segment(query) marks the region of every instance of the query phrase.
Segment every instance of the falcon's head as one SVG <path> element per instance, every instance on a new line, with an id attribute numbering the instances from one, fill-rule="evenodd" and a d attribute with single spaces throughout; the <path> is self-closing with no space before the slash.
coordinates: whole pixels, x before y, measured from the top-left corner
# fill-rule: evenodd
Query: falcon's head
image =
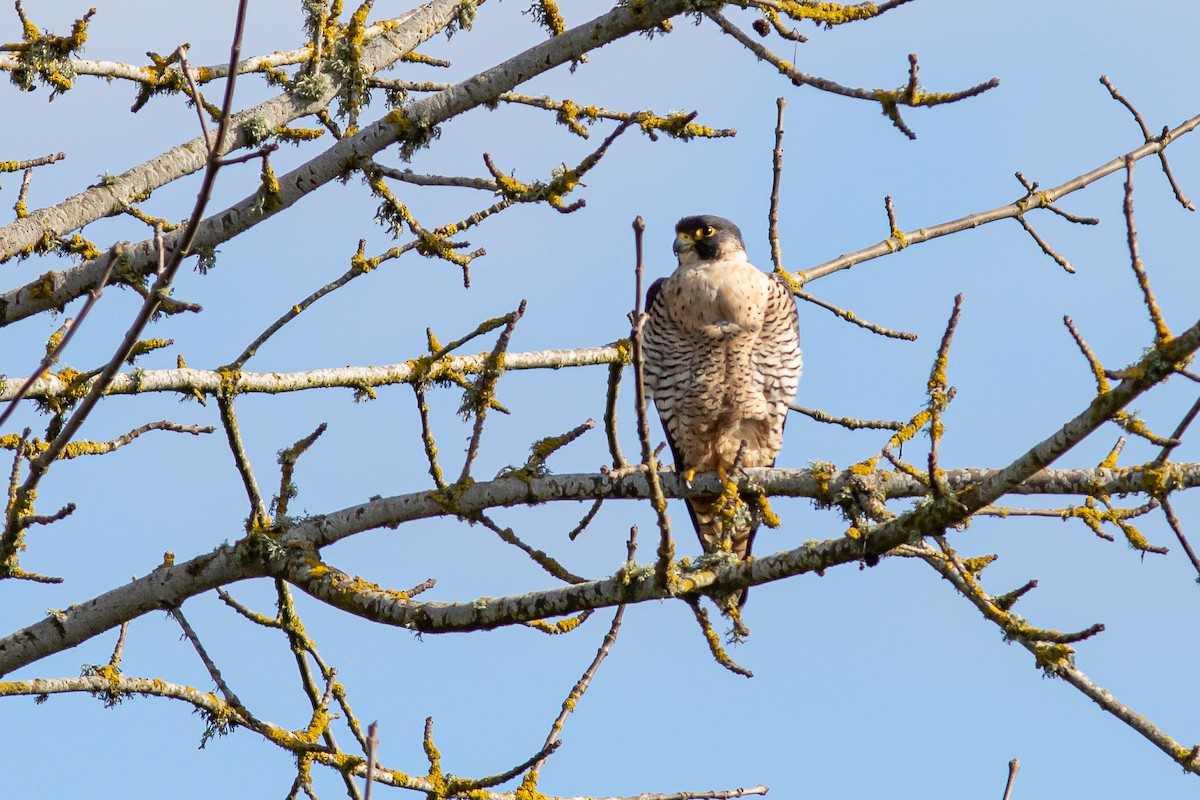
<path id="1" fill-rule="evenodd" d="M 688 216 L 678 222 L 675 229 L 676 233 L 673 249 L 681 266 L 700 261 L 714 261 L 746 254 L 740 229 L 733 223 L 721 217 L 709 215 Z"/>

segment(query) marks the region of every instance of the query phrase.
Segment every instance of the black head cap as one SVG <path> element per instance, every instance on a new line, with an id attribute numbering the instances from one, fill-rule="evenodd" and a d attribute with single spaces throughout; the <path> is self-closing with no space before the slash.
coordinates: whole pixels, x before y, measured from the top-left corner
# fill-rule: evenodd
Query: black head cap
<path id="1" fill-rule="evenodd" d="M 732 222 L 724 218 L 712 215 L 699 215 L 682 218 L 676 225 L 676 236 L 673 249 L 681 258 L 684 252 L 691 250 L 699 260 L 714 260 L 732 252 L 744 252 L 744 242 L 739 228 Z"/>

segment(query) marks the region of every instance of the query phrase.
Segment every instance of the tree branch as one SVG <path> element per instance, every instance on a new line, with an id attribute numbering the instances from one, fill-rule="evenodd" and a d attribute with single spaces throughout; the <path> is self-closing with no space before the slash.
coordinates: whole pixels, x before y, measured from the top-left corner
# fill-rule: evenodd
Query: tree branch
<path id="1" fill-rule="evenodd" d="M 1106 163 L 1053 188 L 1042 190 L 1032 197 L 1026 196 L 1010 204 L 966 216 L 956 220 L 903 232 L 906 247 L 999 220 L 1017 217 L 1034 208 L 1049 206 L 1061 197 L 1079 190 L 1104 177 L 1125 168 L 1126 157 L 1136 160 L 1159 153 L 1174 140 L 1195 130 L 1200 124 L 1200 114 L 1189 119 L 1160 137 Z M 890 237 L 876 244 L 795 273 L 795 279 L 802 284 L 869 260 L 890 254 L 898 248 Z"/>

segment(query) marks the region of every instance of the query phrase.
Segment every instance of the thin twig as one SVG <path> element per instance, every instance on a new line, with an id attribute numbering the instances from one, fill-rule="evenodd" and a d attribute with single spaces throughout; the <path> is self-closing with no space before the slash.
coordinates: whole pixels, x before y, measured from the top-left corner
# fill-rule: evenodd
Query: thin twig
<path id="1" fill-rule="evenodd" d="M 195 436 L 213 433 L 215 429 L 211 426 L 183 425 L 163 420 L 145 424 L 111 440 L 101 442 L 78 440 L 60 454 L 59 460 L 67 460 L 83 456 L 107 454 L 127 445 L 145 433 L 156 430 L 190 434 Z M 37 453 L 49 446 L 35 439 L 26 446 L 27 452 Z M 11 446 L 6 442 L 0 442 L 0 447 L 7 448 Z"/>
<path id="2" fill-rule="evenodd" d="M 1076 271 L 1072 264 L 1063 256 L 1051 247 L 1048 242 L 1039 235 L 1025 219 L 1023 215 L 1019 215 L 1015 218 L 1021 226 L 1034 240 L 1038 245 L 1040 249 L 1068 273 L 1074 274 Z"/>
<path id="3" fill-rule="evenodd" d="M 888 220 L 888 224 L 889 238 L 895 240 L 898 248 L 903 248 L 906 244 L 902 229 L 898 225 L 893 198 L 889 195 L 885 195 L 885 210 Z"/>
<path id="4" fill-rule="evenodd" d="M 1052 204 L 1046 204 L 1038 206 L 1049 210 L 1072 223 L 1091 226 L 1098 225 L 1100 220 L 1094 217 L 1085 217 L 1069 213 Z M 1017 179 L 1027 191 L 1027 196 L 1032 199 L 1039 188 L 1039 183 L 1035 181 L 1029 181 L 1019 169 L 1014 174 Z"/>
<path id="5" fill-rule="evenodd" d="M 625 365 L 624 361 L 614 361 L 609 366 L 604 417 L 605 429 L 613 468 L 620 469 L 629 466 L 621 449 L 617 432 L 617 403 L 619 392 L 619 386 Z"/>
<path id="6" fill-rule="evenodd" d="M 270 155 L 279 149 L 279 144 L 274 142 L 269 142 L 254 150 L 238 156 L 222 158 L 219 162 L 221 166 L 228 166 L 240 164 L 255 160 L 261 158 L 266 163 Z"/>
<path id="7" fill-rule="evenodd" d="M 365 788 L 364 800 L 371 800 L 372 796 L 372 786 L 374 782 L 377 756 L 378 738 L 378 722 L 374 721 L 368 725 L 367 731 L 368 733 L 367 740 Z"/>
<path id="8" fill-rule="evenodd" d="M 1106 75 L 1102 75 L 1099 80 L 1108 90 L 1113 98 L 1123 105 L 1133 116 L 1148 144 L 1159 140 L 1151 134 L 1148 126 L 1142 116 L 1129 100 L 1122 95 Z M 1164 173 L 1167 178 L 1177 200 L 1185 209 L 1195 211 L 1195 207 L 1189 199 L 1184 195 L 1171 170 L 1164 150 L 1159 150 L 1158 155 Z M 1161 137 L 1166 137 L 1169 133 L 1169 129 L 1165 126 Z"/>
<path id="9" fill-rule="evenodd" d="M 1020 768 L 1020 763 L 1018 759 L 1014 758 L 1008 764 L 1008 775 L 1002 800 L 1010 800 L 1016 777 Z"/>
<path id="10" fill-rule="evenodd" d="M 351 259 L 351 267 L 338 278 L 330 282 L 291 307 L 254 339 L 227 367 L 240 370 L 245 364 L 269 338 L 319 300 L 358 277 L 367 273 L 384 260 L 397 257 L 417 247 L 417 242 L 411 242 L 391 250 L 380 256 L 368 259 L 363 256 L 364 240 L 360 240 L 358 252 Z"/>
<path id="11" fill-rule="evenodd" d="M 57 153 L 25 160 L 6 162 L 0 162 L 0 173 L 14 172 L 31 169 L 35 167 L 54 163 L 65 158 L 66 154 L 62 152 Z"/>
<path id="12" fill-rule="evenodd" d="M 240 429 L 234 405 L 233 395 L 220 395 L 218 399 L 218 407 L 227 438 L 234 460 L 250 502 L 250 514 L 248 520 L 248 530 L 265 529 L 270 523 L 268 510 L 264 502 L 240 433 Z"/>
<path id="13" fill-rule="evenodd" d="M 641 446 L 642 463 L 646 468 L 652 506 L 655 511 L 660 534 L 655 569 L 657 579 L 662 586 L 668 585 L 671 565 L 674 558 L 674 544 L 671 536 L 670 523 L 666 508 L 666 502 L 659 477 L 656 453 L 651 444 L 648 416 L 648 399 L 644 375 L 644 358 L 642 350 L 642 341 L 646 315 L 643 309 L 643 238 L 646 224 L 640 214 L 633 222 L 635 245 L 635 303 L 631 318 L 632 324 L 631 336 L 633 365 L 635 380 L 635 400 L 638 434 Z"/>
<path id="14" fill-rule="evenodd" d="M 625 112 L 612 110 L 602 107 L 588 106 L 585 111 L 569 99 L 555 100 L 545 96 L 534 96 L 511 92 L 502 92 L 495 101 L 530 106 L 558 113 L 559 120 L 574 133 L 586 139 L 591 135 L 584 123 L 590 125 L 596 120 L 630 121 L 638 125 L 655 141 L 657 131 L 680 137 L 726 138 L 734 136 L 737 132 L 732 129 L 715 129 L 705 126 L 692 124 L 690 117 L 694 117 L 695 113 L 673 112 L 661 117 L 649 111 Z M 451 83 L 371 77 L 367 85 L 418 92 L 442 92 L 455 86 Z M 406 170 L 403 177 L 396 175 L 392 177 L 420 184 L 432 178 L 432 185 L 449 185 L 485 189 L 486 180 L 471 178 L 447 178 L 418 175 Z M 453 181 L 450 183 L 439 183 L 443 180 Z"/>
<path id="15" fill-rule="evenodd" d="M 1031 199 L 1026 195 L 1011 203 L 938 224 L 923 226 L 904 232 L 907 247 L 961 231 L 977 228 L 985 224 L 1022 215 L 1031 209 Z M 896 250 L 894 242 L 885 240 L 793 274 L 801 285 L 866 261 L 891 254 Z M 1084 173 L 1076 176 L 1060 185 L 1038 192 L 1034 199 L 1037 204 L 1047 206 L 1064 196 L 1084 188 L 1102 178 L 1124 168 L 1125 154 Z M 1200 114 L 1186 120 L 1154 141 L 1134 149 L 1127 154 L 1136 160 L 1161 151 L 1176 139 L 1200 127 Z"/>
<path id="16" fill-rule="evenodd" d="M 595 423 L 593 419 L 589 418 L 579 425 L 561 435 L 544 437 L 536 441 L 530 448 L 530 456 L 525 463 L 516 471 L 531 475 L 547 473 L 546 462 L 554 453 L 572 443 L 587 432 L 594 429 Z"/>
<path id="17" fill-rule="evenodd" d="M 429 417 L 429 410 L 424 387 L 421 383 L 412 383 L 421 425 L 421 437 L 429 467 L 429 472 L 437 488 L 444 489 L 447 485 L 439 462 L 436 441 L 433 435 L 431 423 Z"/>
<path id="18" fill-rule="evenodd" d="M 273 504 L 273 510 L 280 517 L 286 517 L 290 501 L 297 491 L 293 479 L 296 464 L 300 456 L 306 452 L 327 429 L 327 423 L 321 423 L 312 433 L 296 442 L 290 447 L 280 452 L 277 460 L 281 467 L 279 493 Z"/>
<path id="19" fill-rule="evenodd" d="M 775 144 L 772 154 L 772 187 L 770 198 L 768 217 L 768 232 L 773 266 L 778 273 L 783 271 L 783 263 L 779 231 L 779 199 L 783 167 L 784 113 L 787 103 L 783 96 L 776 99 L 777 109 L 777 120 L 775 130 Z"/>
<path id="20" fill-rule="evenodd" d="M 179 606 L 167 609 L 167 613 L 180 625 L 184 635 L 191 643 L 204 664 L 212 679 L 226 701 L 232 706 L 240 710 L 245 710 L 244 706 L 224 680 L 219 669 L 207 653 L 194 630 L 187 621 Z"/>
<path id="21" fill-rule="evenodd" d="M 470 476 L 470 469 L 478 453 L 486 412 L 502 370 L 503 356 L 507 349 L 514 327 L 524 313 L 526 306 L 526 300 L 522 299 L 517 310 L 505 316 L 505 326 L 498 337 L 486 364 L 471 390 L 464 396 L 463 411 L 473 411 L 475 419 L 462 470 L 457 483 L 464 484 Z M 468 396 L 474 394 L 474 409 Z"/>
<path id="22" fill-rule="evenodd" d="M 940 477 L 939 462 L 939 446 L 944 430 L 941 414 L 952 396 L 948 386 L 946 373 L 951 342 L 960 317 L 963 300 L 963 295 L 959 294 L 955 297 L 953 310 L 941 340 L 928 382 L 928 390 L 930 414 L 929 432 L 931 441 L 928 456 L 928 477 L 932 495 L 936 501 L 946 493 Z"/>
<path id="23" fill-rule="evenodd" d="M 923 93 L 914 101 L 907 96 L 905 90 L 877 90 L 847 87 L 830 80 L 796 70 L 793 65 L 781 59 L 767 48 L 752 39 L 717 11 L 703 10 L 704 14 L 718 24 L 724 32 L 730 35 L 761 59 L 768 62 L 797 85 L 808 85 L 820 90 L 848 97 L 879 102 L 881 93 L 895 104 L 928 106 L 954 102 L 976 96 L 999 85 L 999 81 L 995 78 L 964 90 L 944 93 Z"/>
<path id="24" fill-rule="evenodd" d="M 485 789 L 505 783 L 526 772 L 533 769 L 535 765 L 543 761 L 559 747 L 559 741 L 542 748 L 527 760 L 500 773 L 473 780 L 468 780 L 455 778 L 452 782 L 452 791 L 455 796 L 465 796 L 467 792 L 473 792 L 480 789 Z"/>
<path id="25" fill-rule="evenodd" d="M 1155 330 L 1155 342 L 1160 344 L 1171 337 L 1149 283 L 1149 279 L 1139 255 L 1138 238 L 1134 220 L 1133 187 L 1134 158 L 1126 156 L 1125 160 L 1126 176 L 1124 200 L 1124 211 L 1127 228 L 1127 241 L 1130 254 L 1131 266 L 1143 295 L 1143 299 Z"/>
<path id="26" fill-rule="evenodd" d="M 1200 561 L 1183 531 L 1183 527 L 1167 497 L 1163 496 L 1160 500 L 1161 505 L 1169 525 L 1179 541 L 1193 567 L 1198 572 L 1197 582 L 1200 582 Z"/>
<path id="27" fill-rule="evenodd" d="M 864 420 L 848 417 L 836 417 L 815 409 L 805 407 L 792 403 L 788 408 L 805 415 L 816 421 L 828 424 L 836 424 L 851 430 L 862 429 L 874 429 L 899 430 L 904 427 L 904 423 L 896 421 L 880 420 Z"/>
<path id="28" fill-rule="evenodd" d="M 580 521 L 568 534 L 568 539 L 574 541 L 579 534 L 589 525 L 596 515 L 603 503 L 603 499 L 596 499 Z"/>
<path id="29" fill-rule="evenodd" d="M 909 332 L 890 329 L 862 319 L 853 312 L 839 307 L 802 290 L 792 292 L 800 299 L 814 304 L 833 313 L 844 320 L 877 334 L 887 337 L 909 341 L 914 341 L 918 339 L 917 334 Z"/>
<path id="30" fill-rule="evenodd" d="M 129 621 L 126 621 L 121 624 L 118 639 L 114 648 L 113 654 L 110 658 L 109 665 L 114 667 L 120 664 L 122 659 L 129 625 Z"/>
<path id="31" fill-rule="evenodd" d="M 88 293 L 88 297 L 77 318 L 64 324 L 65 329 L 56 345 L 48 349 L 40 365 L 30 376 L 0 415 L 0 428 L 7 421 L 19 403 L 28 393 L 36 381 L 42 377 L 57 360 L 100 297 L 120 257 L 124 244 L 119 242 L 110 248 L 107 254 L 108 261 L 100 280 Z"/>
<path id="32" fill-rule="evenodd" d="M 1166 444 L 1154 460 L 1154 464 L 1161 465 L 1166 463 L 1173 449 L 1182 443 L 1182 438 L 1187 429 L 1200 413 L 1200 397 L 1198 397 L 1189 410 L 1184 416 L 1169 438 L 1171 441 Z"/>
<path id="33" fill-rule="evenodd" d="M 332 691 L 341 708 L 348 728 L 365 754 L 367 747 L 367 741 L 356 716 L 350 706 L 344 688 L 332 680 L 334 670 L 325 662 L 315 644 L 307 634 L 299 618 L 289 585 L 284 581 L 276 580 L 278 613 L 275 626 L 282 628 L 288 636 L 305 692 L 314 710 L 319 708 L 321 697 L 318 693 L 315 679 L 305 656 L 310 656 Z M 352 800 L 359 800 L 359 793 L 349 773 L 342 772 L 343 781 Z M 332 752 L 339 752 L 339 748 L 331 730 L 326 726 L 321 736 Z M 231 598 L 222 597 L 229 603 Z"/>
<path id="34" fill-rule="evenodd" d="M 594 658 L 562 703 L 561 711 L 553 723 L 544 745 L 544 749 L 558 746 L 561 741 L 559 735 L 568 717 L 576 708 L 580 700 L 589 687 L 601 664 L 608 655 L 616 641 L 621 625 L 626 605 L 620 604 L 616 611 L 609 629 L 603 638 Z M 545 755 L 532 766 L 533 771 L 540 771 L 545 762 Z"/>
<path id="35" fill-rule="evenodd" d="M 904 94 L 911 104 L 917 100 L 920 86 L 919 79 L 919 71 L 918 58 L 915 53 L 908 54 L 909 68 L 909 77 Z"/>
<path id="36" fill-rule="evenodd" d="M 1102 364 L 1097 356 L 1075 325 L 1070 316 L 1064 315 L 1063 321 L 1089 365 L 1094 378 L 1097 384 L 1097 393 L 1109 390 L 1110 385 Z"/>
<path id="37" fill-rule="evenodd" d="M 185 43 L 179 46 L 175 52 L 179 62 L 181 70 L 186 78 L 194 105 L 197 113 L 207 148 L 211 154 L 214 148 L 214 143 L 211 137 L 204 114 L 204 102 L 187 61 L 186 56 L 189 45 Z"/>
<path id="38" fill-rule="evenodd" d="M 27 201 L 29 188 L 30 188 L 33 175 L 33 167 L 25 169 L 23 174 L 16 201 L 14 202 L 13 209 L 18 219 L 23 218 L 28 215 Z"/>
<path id="39" fill-rule="evenodd" d="M 503 541 L 516 547 L 524 552 L 537 564 L 553 577 L 566 583 L 573 584 L 584 583 L 586 579 L 571 572 L 564 567 L 555 559 L 543 551 L 532 547 L 521 540 L 511 528 L 506 528 L 499 525 L 486 514 L 479 513 L 466 518 L 480 523 L 498 535 Z"/>

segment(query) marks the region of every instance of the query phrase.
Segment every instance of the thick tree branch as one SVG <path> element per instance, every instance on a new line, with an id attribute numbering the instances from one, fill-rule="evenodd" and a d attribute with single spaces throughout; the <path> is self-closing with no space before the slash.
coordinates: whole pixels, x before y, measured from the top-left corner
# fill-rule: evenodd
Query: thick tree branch
<path id="1" fill-rule="evenodd" d="M 199 136 L 121 174 L 77 194 L 52 207 L 32 212 L 28 216 L 0 228 L 0 263 L 20 253 L 29 253 L 45 235 L 59 236 L 114 213 L 168 183 L 203 168 L 208 157 L 204 136 Z M 433 0 L 430 4 L 401 16 L 394 28 L 378 31 L 378 36 L 362 49 L 359 67 L 369 74 L 388 66 L 443 29 L 456 15 L 463 0 Z M 251 120 L 264 129 L 271 130 L 326 107 L 341 89 L 341 81 L 331 80 L 328 88 L 312 100 L 303 100 L 288 92 L 232 116 L 233 135 L 227 138 L 221 155 L 249 144 L 244 127 Z M 60 299 L 59 306 L 78 293 Z M 74 286 L 75 280 L 66 280 L 67 285 Z M 7 321 L 0 313 L 0 325 Z"/>
<path id="2" fill-rule="evenodd" d="M 356 389 L 445 379 L 454 374 L 474 374 L 484 369 L 488 356 L 487 352 L 470 355 L 441 357 L 428 364 L 420 358 L 390 365 L 320 369 L 293 373 L 267 373 L 237 372 L 235 389 L 238 394 L 261 392 L 276 393 L 322 388 L 345 388 Z M 170 370 L 139 370 L 116 374 L 105 395 L 139 394 L 149 392 L 177 392 L 192 397 L 195 393 L 218 395 L 223 389 L 223 377 L 221 371 L 182 368 Z M 505 354 L 504 366 L 506 370 L 518 370 L 626 363 L 629 351 L 623 342 L 614 345 L 566 350 L 552 350 Z M 24 397 L 39 400 L 66 396 L 68 392 L 90 388 L 91 381 L 75 386 L 57 375 L 50 375 L 33 382 Z M 0 387 L 0 403 L 16 397 L 24 379 L 11 379 Z"/>
<path id="3" fill-rule="evenodd" d="M 494 101 L 500 94 L 563 63 L 570 62 L 608 42 L 654 26 L 684 11 L 685 0 L 648 0 L 635 6 L 622 6 L 525 51 L 446 90 L 414 102 L 383 117 L 352 136 L 343 138 L 320 155 L 278 179 L 278 188 L 267 203 L 261 190 L 203 221 L 191 251 L 209 250 L 288 208 L 309 193 L 346 174 L 347 165 L 364 163 L 377 153 L 397 143 L 415 149 L 426 142 L 437 125 L 475 107 Z M 99 278 L 98 259 L 58 272 L 48 272 L 35 282 L 0 295 L 0 326 L 63 305 L 92 287 Z M 157 258 L 152 239 L 128 245 L 122 263 L 128 275 L 143 276 L 152 272 Z M 19 251 L 27 238 L 31 248 L 43 231 L 40 227 L 11 244 L 5 229 L 0 229 L 0 254 Z M 178 245 L 179 234 L 173 233 L 163 238 L 169 251 Z M 116 210 L 110 199 L 98 217 Z M 203 149 L 203 137 L 193 140 L 194 146 Z M 447 0 L 434 0 L 438 8 Z M 450 3 L 447 15 L 458 3 Z"/>
<path id="4" fill-rule="evenodd" d="M 464 515 L 490 508 L 565 500 L 649 498 L 646 476 L 635 473 L 616 478 L 601 474 L 553 475 L 526 478 L 511 477 L 475 484 L 458 494 L 451 509 L 444 496 L 426 491 L 380 499 L 307 520 L 286 532 L 279 546 L 268 547 L 281 559 L 273 568 L 263 562 L 263 537 L 242 540 L 178 565 L 165 565 L 138 579 L 0 640 L 0 676 L 79 643 L 149 611 L 175 606 L 192 596 L 248 578 L 266 576 L 272 568 L 295 579 L 314 581 L 323 565 L 314 560 L 307 566 L 286 561 L 287 551 L 308 552 L 365 531 L 430 517 Z M 409 621 L 420 630 L 464 630 L 569 613 L 579 610 L 666 597 L 670 593 L 657 586 L 649 568 L 600 581 L 486 602 L 486 626 L 455 616 L 470 613 L 474 604 L 410 603 L 406 607 L 423 610 Z M 1146 491 L 1146 482 L 1161 480 L 1166 491 L 1200 487 L 1200 463 L 1168 464 L 1157 478 L 1143 466 L 1105 469 L 1043 470 L 1010 489 L 1012 494 L 1126 494 Z M 864 543 L 844 538 L 774 554 L 751 562 L 690 574 L 690 591 L 711 587 L 719 578 L 723 584 L 746 586 L 861 559 Z M 746 478 L 770 496 L 808 497 L 827 504 L 865 477 L 850 472 L 746 469 Z M 923 497 L 929 492 L 921 480 L 897 471 L 868 476 L 885 499 Z M 663 492 L 672 499 L 721 490 L 716 474 L 698 475 L 689 490 L 675 474 L 661 474 Z M 997 478 L 1002 470 L 945 470 L 942 484 L 954 495 Z"/>

